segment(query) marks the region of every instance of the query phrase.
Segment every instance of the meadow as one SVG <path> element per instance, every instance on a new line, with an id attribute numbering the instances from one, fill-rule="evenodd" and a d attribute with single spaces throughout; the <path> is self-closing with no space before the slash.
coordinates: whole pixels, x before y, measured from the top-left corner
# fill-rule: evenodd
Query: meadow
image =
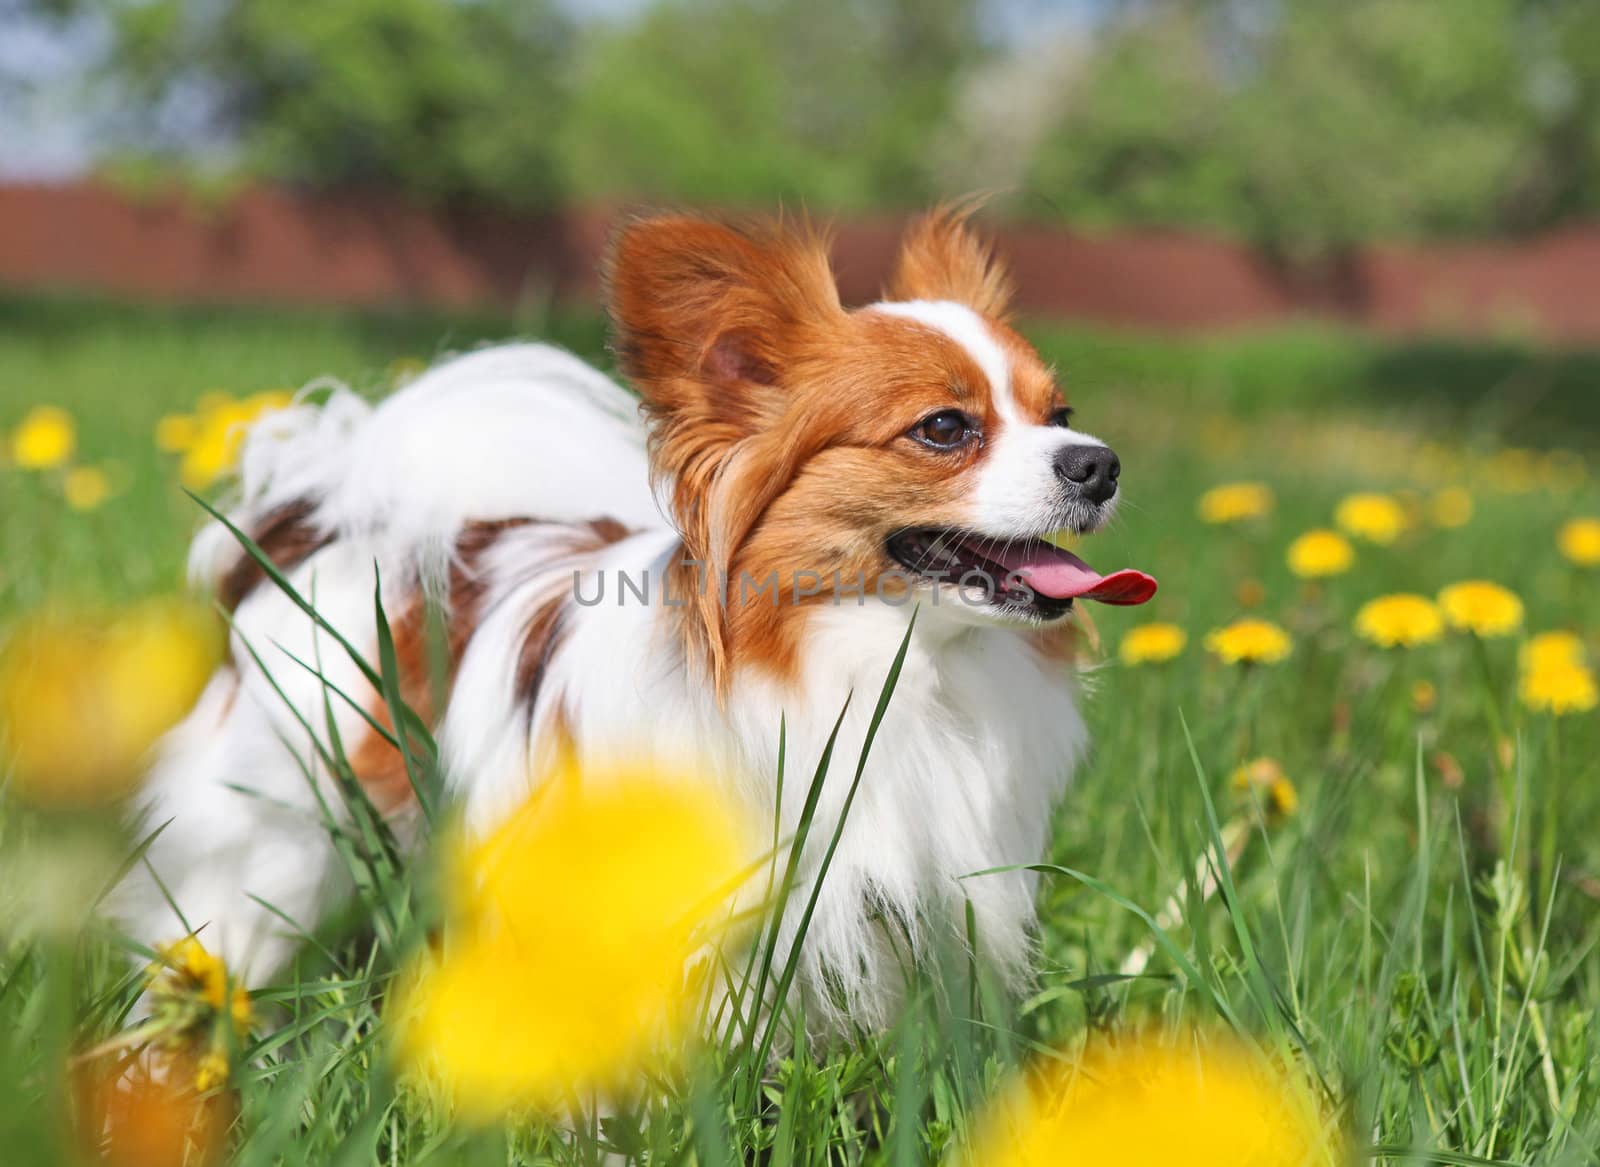
<path id="1" fill-rule="evenodd" d="M 1189 1025 L 1245 1033 L 1306 1081 L 1358 1160 L 1386 1163 L 1591 1163 L 1600 1156 L 1600 720 L 1579 689 L 1539 686 L 1540 651 L 1576 661 L 1600 651 L 1600 555 L 1569 522 L 1600 513 L 1600 359 L 1521 345 L 1403 345 L 1312 329 L 1247 338 L 1165 340 L 1043 325 L 1024 328 L 1059 369 L 1080 425 L 1116 446 L 1124 461 L 1124 502 L 1115 525 L 1084 545 L 1097 568 L 1140 567 L 1162 583 L 1148 608 L 1090 612 L 1086 710 L 1096 744 L 1059 816 L 1042 890 L 1038 989 L 1022 1002 L 997 999 L 966 969 L 918 986 L 898 1027 L 835 1049 L 790 1050 L 772 1063 L 730 1038 L 639 1103 L 572 1137 L 527 1121 L 485 1130 L 449 1123 L 442 1101 L 393 1075 L 380 1011 L 395 965 L 382 937 L 349 922 L 320 936 L 298 979 L 262 995 L 285 1024 L 256 1030 L 235 1053 L 228 1146 L 239 1164 L 589 1162 L 607 1151 L 663 1162 L 910 1163 L 944 1160 L 1016 1064 L 1067 1055 L 1085 1042 Z M 34 405 L 60 406 L 76 423 L 75 464 L 101 471 L 100 490 L 68 489 L 66 470 L 0 462 L 0 629 L 22 625 L 40 608 L 92 610 L 179 591 L 187 539 L 204 514 L 182 490 L 182 453 L 157 447 L 158 422 L 218 393 L 241 399 L 331 375 L 378 395 L 440 354 L 515 335 L 543 335 L 606 363 L 598 318 L 446 319 L 0 298 L 0 430 L 11 434 Z M 104 930 L 77 921 L 95 889 L 69 873 L 75 856 L 129 846 L 97 815 L 36 809 L 12 792 L 0 806 L 0 1144 L 9 1163 L 70 1162 L 64 1065 L 73 1051 L 110 1037 L 139 987 Z M 408 872 L 377 876 L 375 896 L 427 899 Z M 1491 581 L 1509 592 L 1445 592 L 1461 581 Z M 1397 593 L 1423 597 L 1411 607 L 1362 608 Z"/>

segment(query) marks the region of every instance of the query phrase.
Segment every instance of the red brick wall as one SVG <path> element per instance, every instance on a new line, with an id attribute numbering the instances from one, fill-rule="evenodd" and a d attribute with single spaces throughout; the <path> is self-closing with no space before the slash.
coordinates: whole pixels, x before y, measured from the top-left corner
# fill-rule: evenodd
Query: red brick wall
<path id="1" fill-rule="evenodd" d="M 178 196 L 141 200 L 92 183 L 0 187 L 0 285 L 179 300 L 461 308 L 511 305 L 527 294 L 593 302 L 597 294 L 596 269 L 611 216 L 596 209 L 530 217 L 426 210 L 379 198 L 252 190 L 216 207 Z M 1305 317 L 1330 318 L 1390 333 L 1477 336 L 1514 332 L 1559 344 L 1600 344 L 1600 226 L 1570 230 L 1527 241 L 1372 247 L 1352 257 L 1334 280 L 1315 287 L 1287 279 L 1250 249 L 1217 239 L 1169 232 L 1089 237 L 1047 227 L 1015 226 L 999 230 L 998 245 L 1011 261 L 1024 314 L 1168 331 L 1250 328 Z M 847 301 L 871 299 L 893 254 L 898 221 L 879 219 L 838 224 L 835 260 Z"/>

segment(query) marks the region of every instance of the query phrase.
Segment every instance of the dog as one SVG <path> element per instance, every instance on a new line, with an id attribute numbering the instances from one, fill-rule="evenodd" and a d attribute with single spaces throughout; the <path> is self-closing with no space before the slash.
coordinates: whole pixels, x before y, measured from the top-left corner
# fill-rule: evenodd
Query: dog
<path id="1" fill-rule="evenodd" d="M 153 944 L 196 930 L 247 985 L 262 985 L 285 966 L 304 934 L 351 890 L 317 805 L 338 802 L 324 759 L 334 729 L 368 800 L 412 836 L 419 816 L 402 754 L 366 718 L 392 729 L 386 704 L 327 628 L 376 659 L 375 588 L 384 601 L 405 702 L 436 727 L 444 780 L 469 831 L 485 831 L 523 801 L 554 761 L 634 757 L 691 769 L 793 832 L 804 786 L 838 721 L 837 745 L 815 814 L 824 838 L 839 820 L 878 692 L 903 642 L 907 653 L 803 945 L 797 984 L 822 1024 L 887 1025 L 903 987 L 904 959 L 969 940 L 968 910 L 986 959 L 1015 985 L 1028 978 L 1036 877 L 1021 868 L 1045 855 L 1052 811 L 1088 744 L 1071 663 L 1074 602 L 1144 603 L 1157 585 L 1137 570 L 1101 575 L 1047 537 L 1103 527 L 1118 502 L 1120 463 L 1107 444 L 1075 428 L 1054 373 L 1008 323 L 1009 277 L 963 212 L 939 209 L 908 227 L 882 301 L 849 310 L 840 302 L 824 238 L 804 224 L 737 225 L 678 214 L 636 219 L 616 232 L 605 274 L 616 360 L 639 398 L 571 354 L 539 343 L 491 347 L 438 364 L 374 408 L 346 390 L 269 415 L 248 433 L 231 521 L 318 611 L 321 628 L 220 522 L 195 537 L 190 571 L 232 615 L 232 651 L 187 718 L 162 742 L 140 805 L 145 824 L 162 828 L 117 898 L 130 935 Z M 449 676 L 446 697 L 428 667 L 430 610 Z M 780 728 L 792 794 L 778 807 Z M 800 880 L 815 878 L 817 855 L 805 856 Z"/>

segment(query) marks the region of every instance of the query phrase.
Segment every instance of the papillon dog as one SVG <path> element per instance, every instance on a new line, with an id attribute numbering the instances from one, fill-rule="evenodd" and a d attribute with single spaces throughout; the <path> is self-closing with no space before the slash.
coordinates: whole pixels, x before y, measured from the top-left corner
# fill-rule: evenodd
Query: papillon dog
<path id="1" fill-rule="evenodd" d="M 1027 980 L 1036 878 L 1022 867 L 1045 856 L 1053 809 L 1088 744 L 1071 659 L 1074 602 L 1143 603 L 1157 585 L 1140 571 L 1101 575 L 1050 537 L 1099 529 L 1117 505 L 1120 462 L 1108 445 L 1076 428 L 1055 374 L 1008 321 L 1009 277 L 962 213 L 939 210 L 908 228 L 882 301 L 850 309 L 841 303 L 822 236 L 795 224 L 734 225 L 681 215 L 640 218 L 616 232 L 605 273 L 616 360 L 638 398 L 568 352 L 536 343 L 487 348 L 441 363 L 374 407 L 346 390 L 266 416 L 247 435 L 231 520 L 318 613 L 320 626 L 218 522 L 196 536 L 190 570 L 232 615 L 231 652 L 188 717 L 163 742 L 142 799 L 145 824 L 161 828 L 115 902 L 130 934 L 153 945 L 195 931 L 250 986 L 279 973 L 304 935 L 352 889 L 319 807 L 339 803 L 326 762 L 336 738 L 368 800 L 404 830 L 419 818 L 403 757 L 367 719 L 390 726 L 388 707 L 328 628 L 376 660 L 375 587 L 382 597 L 405 701 L 435 727 L 443 778 L 469 832 L 486 830 L 523 801 L 557 757 L 578 765 L 629 756 L 689 768 L 792 833 L 806 784 L 845 708 L 814 820 L 825 839 L 838 822 L 878 694 L 902 642 L 907 652 L 802 947 L 798 981 L 813 1017 L 867 1027 L 886 1024 L 902 989 L 906 961 L 969 940 L 969 915 L 986 958 L 1016 983 Z M 777 805 L 780 732 L 791 793 Z M 814 853 L 799 868 L 802 884 L 818 871 Z"/>

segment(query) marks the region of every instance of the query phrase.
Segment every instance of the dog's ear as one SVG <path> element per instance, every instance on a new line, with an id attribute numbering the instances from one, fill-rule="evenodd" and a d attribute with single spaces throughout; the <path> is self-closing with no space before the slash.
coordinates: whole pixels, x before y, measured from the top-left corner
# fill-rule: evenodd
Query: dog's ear
<path id="1" fill-rule="evenodd" d="M 639 220 L 624 227 L 614 239 L 606 272 L 616 359 L 643 399 L 651 420 L 651 472 L 665 485 L 687 555 L 717 579 L 725 577 L 734 552 L 775 492 L 782 488 L 802 450 L 782 421 L 794 401 L 792 372 L 800 356 L 845 319 L 823 239 L 805 227 L 764 226 L 739 228 L 692 217 L 672 216 Z M 707 637 L 706 649 L 719 690 L 727 677 L 726 632 L 719 588 L 700 586 L 696 601 Z"/>
<path id="2" fill-rule="evenodd" d="M 961 303 L 986 316 L 1003 320 L 1009 316 L 1013 289 L 1009 273 L 988 244 L 973 231 L 970 222 L 973 206 L 939 208 L 914 220 L 905 233 L 884 298 L 892 301 L 923 300 L 948 300 Z"/>
<path id="3" fill-rule="evenodd" d="M 768 226 L 740 228 L 689 216 L 665 216 L 635 221 L 623 227 L 614 238 L 607 267 L 608 297 L 617 359 L 659 423 L 693 422 L 714 427 L 735 441 L 777 420 L 785 406 L 781 387 L 793 353 L 809 332 L 842 312 L 824 241 L 808 230 Z"/>

